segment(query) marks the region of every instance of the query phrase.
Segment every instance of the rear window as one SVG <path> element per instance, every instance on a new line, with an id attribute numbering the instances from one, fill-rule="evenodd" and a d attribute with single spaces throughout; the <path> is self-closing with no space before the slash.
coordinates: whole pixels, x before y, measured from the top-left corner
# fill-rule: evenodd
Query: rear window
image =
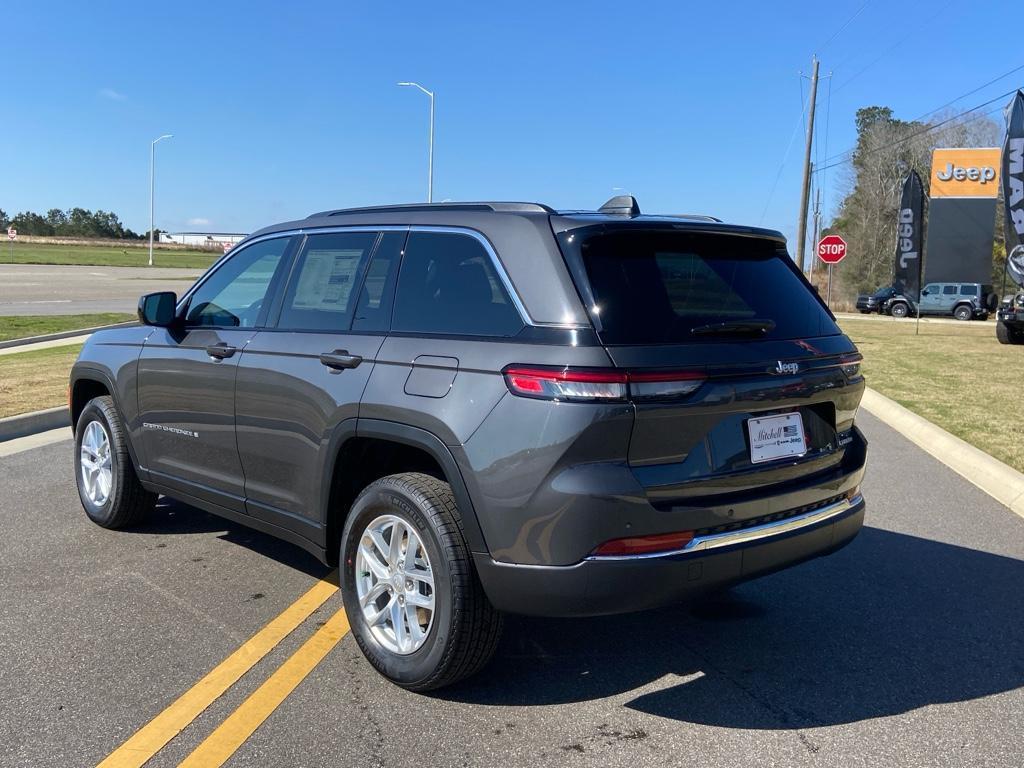
<path id="1" fill-rule="evenodd" d="M 473 236 L 453 233 L 412 232 L 409 236 L 399 273 L 392 326 L 393 331 L 445 335 L 514 336 L 523 329 L 523 321 L 504 287 L 486 250 Z"/>
<path id="2" fill-rule="evenodd" d="M 978 286 L 972 285 L 960 285 L 960 295 L 967 296 L 978 296 Z"/>
<path id="3" fill-rule="evenodd" d="M 601 339 L 605 344 L 657 344 L 760 339 L 796 339 L 841 333 L 818 299 L 800 279 L 780 245 L 767 239 L 715 234 L 632 230 L 597 234 L 582 238 L 563 235 L 562 244 L 571 261 L 577 259 L 576 278 L 580 281 L 579 266 L 585 274 L 584 299 L 593 301 L 590 311 L 597 322 Z M 722 323 L 747 323 L 766 320 L 775 326 L 762 333 L 708 333 L 708 327 Z"/>

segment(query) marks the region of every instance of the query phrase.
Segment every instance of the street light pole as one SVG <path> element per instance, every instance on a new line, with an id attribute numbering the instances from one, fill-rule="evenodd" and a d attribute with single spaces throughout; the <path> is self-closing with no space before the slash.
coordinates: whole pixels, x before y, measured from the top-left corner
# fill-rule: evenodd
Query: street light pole
<path id="1" fill-rule="evenodd" d="M 434 103 L 435 97 L 434 93 L 416 82 L 399 82 L 397 85 L 405 87 L 416 87 L 430 98 L 429 127 L 429 144 L 428 167 L 428 203 L 432 202 L 433 170 L 434 138 Z"/>
<path id="2" fill-rule="evenodd" d="M 153 267 L 154 224 L 154 202 L 155 180 L 155 147 L 157 143 L 165 139 L 173 138 L 173 135 L 166 134 L 160 136 L 151 143 L 150 182 L 150 216 L 149 239 L 149 253 L 148 266 Z"/>

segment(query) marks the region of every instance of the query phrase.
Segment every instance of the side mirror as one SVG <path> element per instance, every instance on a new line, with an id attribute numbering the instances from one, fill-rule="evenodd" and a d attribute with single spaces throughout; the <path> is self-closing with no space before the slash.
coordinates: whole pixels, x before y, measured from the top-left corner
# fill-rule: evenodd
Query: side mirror
<path id="1" fill-rule="evenodd" d="M 921 293 L 922 296 L 925 296 L 929 294 L 929 291 L 927 290 L 922 290 Z"/>
<path id="2" fill-rule="evenodd" d="M 145 295 L 140 298 L 138 305 L 138 316 L 141 323 L 145 325 L 160 327 L 168 327 L 174 323 L 177 300 L 176 294 L 172 292 L 158 292 Z"/>

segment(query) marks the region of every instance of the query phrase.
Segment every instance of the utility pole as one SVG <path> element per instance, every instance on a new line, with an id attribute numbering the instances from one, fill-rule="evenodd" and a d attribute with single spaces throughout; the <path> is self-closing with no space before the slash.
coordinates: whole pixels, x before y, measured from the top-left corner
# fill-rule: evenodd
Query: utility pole
<path id="1" fill-rule="evenodd" d="M 816 57 L 812 57 L 812 73 L 810 91 L 807 129 L 802 190 L 797 232 L 797 245 L 796 258 L 799 269 L 803 272 L 805 267 L 805 246 L 810 185 L 811 177 L 811 162 L 817 88 L 819 67 L 819 61 Z"/>
<path id="2" fill-rule="evenodd" d="M 812 246 L 816 247 L 817 244 L 820 239 L 820 230 L 821 216 L 820 208 L 821 198 L 821 187 L 816 190 L 813 220 L 813 227 Z M 812 253 L 810 263 L 810 272 L 812 276 L 818 259 Z"/>

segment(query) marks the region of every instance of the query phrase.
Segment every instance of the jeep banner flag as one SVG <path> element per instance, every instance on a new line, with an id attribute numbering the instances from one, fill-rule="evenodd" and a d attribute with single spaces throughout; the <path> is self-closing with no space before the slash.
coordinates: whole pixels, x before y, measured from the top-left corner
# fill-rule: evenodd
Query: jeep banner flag
<path id="1" fill-rule="evenodd" d="M 897 235 L 894 274 L 894 283 L 898 291 L 918 302 L 921 285 L 921 274 L 924 216 L 924 190 L 921 178 L 915 171 L 911 171 L 904 181 L 897 218 Z"/>
<path id="2" fill-rule="evenodd" d="M 1004 228 L 1005 244 L 1007 255 L 1007 272 L 1015 282 L 1024 287 L 1024 91 L 1018 90 L 1014 98 L 1005 111 L 1007 129 L 1002 154 L 1002 183 L 1005 208 L 1005 223 Z"/>

